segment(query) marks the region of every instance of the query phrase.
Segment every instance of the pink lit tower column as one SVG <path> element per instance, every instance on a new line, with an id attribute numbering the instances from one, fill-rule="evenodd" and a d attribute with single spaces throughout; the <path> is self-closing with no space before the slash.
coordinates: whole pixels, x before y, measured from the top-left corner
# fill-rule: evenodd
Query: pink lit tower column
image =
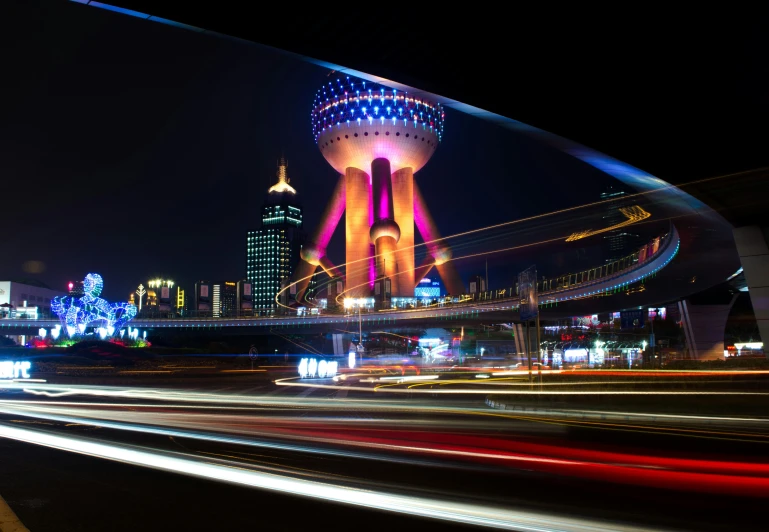
<path id="1" fill-rule="evenodd" d="M 339 277 L 338 270 L 325 255 L 325 249 L 345 210 L 346 249 L 345 290 L 348 297 L 369 297 L 375 280 L 386 275 L 391 279 L 392 297 L 413 297 L 415 287 L 434 265 L 451 295 L 464 293 L 464 286 L 450 260 L 452 251 L 443 243 L 414 179 L 414 174 L 424 166 L 436 150 L 443 133 L 444 113 L 440 106 L 376 84 L 348 78 L 320 88 L 313 105 L 312 117 L 314 137 L 324 157 L 340 175 L 334 194 L 314 235 L 302 251 L 302 260 L 294 277 L 294 281 L 310 276 L 319 264 L 331 277 Z M 414 224 L 427 244 L 428 257 L 422 265 L 415 269 L 414 256 Z M 297 294 L 300 299 L 310 280 L 306 279 L 297 285 Z"/>

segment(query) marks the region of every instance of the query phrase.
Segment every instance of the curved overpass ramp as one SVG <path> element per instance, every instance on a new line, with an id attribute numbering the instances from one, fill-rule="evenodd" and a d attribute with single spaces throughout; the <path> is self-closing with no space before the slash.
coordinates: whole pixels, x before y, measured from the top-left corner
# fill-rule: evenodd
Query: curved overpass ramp
<path id="1" fill-rule="evenodd" d="M 571 302 L 590 300 L 593 307 L 602 294 L 611 294 L 651 277 L 665 269 L 678 254 L 681 246 L 681 237 L 673 225 L 665 236 L 655 254 L 615 274 L 603 276 L 569 286 L 543 291 L 538 298 L 543 317 L 556 318 L 566 312 L 568 316 L 575 314 Z M 352 315 L 322 315 L 298 317 L 222 318 L 136 319 L 129 323 L 130 327 L 142 329 L 172 329 L 189 331 L 235 333 L 269 333 L 272 329 L 289 330 L 319 330 L 336 329 L 353 330 L 358 322 L 358 314 Z M 463 302 L 428 308 L 365 313 L 359 317 L 363 328 L 434 323 L 444 321 L 469 324 L 494 320 L 509 321 L 518 319 L 519 299 L 512 290 L 513 295 L 485 300 L 467 300 Z M 49 330 L 59 324 L 58 320 L 50 319 L 31 320 L 25 319 L 0 320 L 0 334 L 37 335 L 40 328 Z"/>

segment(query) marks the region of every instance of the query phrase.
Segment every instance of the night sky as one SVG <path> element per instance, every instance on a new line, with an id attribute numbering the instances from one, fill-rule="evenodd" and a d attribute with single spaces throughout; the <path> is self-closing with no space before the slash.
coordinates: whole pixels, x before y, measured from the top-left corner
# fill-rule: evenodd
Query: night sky
<path id="1" fill-rule="evenodd" d="M 312 232 L 328 199 L 337 176 L 318 151 L 311 134 L 310 111 L 315 91 L 333 75 L 328 70 L 259 48 L 75 4 L 65 4 L 53 10 L 19 8 L 6 28 L 0 97 L 4 103 L 0 125 L 0 173 L 3 185 L 0 280 L 37 279 L 58 290 L 94 271 L 103 274 L 107 299 L 124 299 L 139 283 L 158 276 L 172 279 L 188 290 L 196 279 L 237 280 L 245 276 L 245 232 L 258 226 L 262 199 L 275 178 L 277 158 L 286 154 L 292 186 L 299 190 L 307 232 Z M 443 236 L 595 200 L 609 178 L 575 159 L 472 117 L 448 110 L 444 142 L 417 178 Z M 490 262 L 491 284 L 506 284 L 517 272 L 508 258 Z M 336 264 L 345 261 L 341 227 L 331 244 L 328 255 Z M 484 261 L 456 263 L 463 278 L 483 271 Z"/>

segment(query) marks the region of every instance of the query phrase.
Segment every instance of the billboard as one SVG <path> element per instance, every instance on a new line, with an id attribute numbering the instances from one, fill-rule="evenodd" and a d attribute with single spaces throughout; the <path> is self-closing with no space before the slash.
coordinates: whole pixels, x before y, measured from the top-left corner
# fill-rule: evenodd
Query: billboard
<path id="1" fill-rule="evenodd" d="M 531 266 L 518 274 L 518 292 L 520 299 L 520 305 L 519 309 L 521 321 L 526 321 L 534 319 L 538 316 L 537 272 L 535 266 Z"/>

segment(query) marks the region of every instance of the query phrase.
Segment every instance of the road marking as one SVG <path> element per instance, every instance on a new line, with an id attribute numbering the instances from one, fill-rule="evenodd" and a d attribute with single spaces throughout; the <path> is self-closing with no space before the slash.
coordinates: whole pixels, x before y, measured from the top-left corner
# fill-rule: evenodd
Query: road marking
<path id="1" fill-rule="evenodd" d="M 298 393 L 297 397 L 306 397 L 315 391 L 316 391 L 316 388 L 308 388 L 304 390 L 299 394 Z"/>
<path id="2" fill-rule="evenodd" d="M 347 397 L 348 391 L 347 389 L 342 389 L 337 392 L 335 396 L 336 399 L 342 399 Z"/>
<path id="3" fill-rule="evenodd" d="M 30 532 L 28 528 L 23 525 L 23 524 L 3 498 L 0 496 L 0 532 Z"/>

